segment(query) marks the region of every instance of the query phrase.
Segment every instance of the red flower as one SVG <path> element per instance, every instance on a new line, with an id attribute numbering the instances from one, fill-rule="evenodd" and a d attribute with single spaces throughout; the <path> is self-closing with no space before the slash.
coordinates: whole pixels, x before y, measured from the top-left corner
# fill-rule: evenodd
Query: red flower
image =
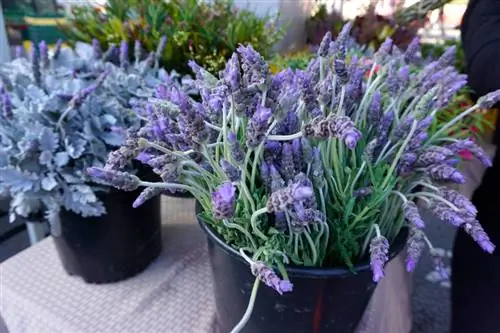
<path id="1" fill-rule="evenodd" d="M 461 151 L 460 150 L 459 155 L 460 157 L 465 160 L 471 160 L 473 156 L 472 157 L 472 153 L 468 150 L 465 149 Z"/>

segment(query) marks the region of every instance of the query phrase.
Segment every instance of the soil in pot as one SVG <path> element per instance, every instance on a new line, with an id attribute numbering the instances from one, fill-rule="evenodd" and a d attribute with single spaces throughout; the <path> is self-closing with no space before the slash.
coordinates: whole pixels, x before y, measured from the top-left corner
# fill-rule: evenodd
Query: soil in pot
<path id="1" fill-rule="evenodd" d="M 80 276 L 86 283 L 108 283 L 120 281 L 131 277 L 143 271 L 160 254 L 162 247 L 161 222 L 161 206 L 160 197 L 153 198 L 137 208 L 132 207 L 133 202 L 142 191 L 125 192 L 112 189 L 109 193 L 97 194 L 106 207 L 107 214 L 99 217 L 84 217 L 63 209 L 60 214 L 61 228 L 61 235 L 54 237 L 56 248 L 64 268 L 68 274 Z"/>
<path id="2" fill-rule="evenodd" d="M 372 275 L 369 264 L 355 266 L 355 273 L 345 269 L 295 268 L 287 268 L 290 278 L 294 285 L 294 291 L 281 296 L 273 290 L 262 284 L 259 288 L 254 308 L 250 319 L 242 332 L 247 333 L 273 333 L 277 332 L 298 333 L 350 333 L 354 332 L 368 305 L 376 285 L 372 280 Z M 207 225 L 202 221 L 198 221 L 208 238 L 209 257 L 211 262 L 217 311 L 217 326 L 220 333 L 227 333 L 238 323 L 246 310 L 255 278 L 250 272 L 248 264 Z M 390 251 L 390 260 L 403 249 L 408 232 L 405 228 L 397 237 Z"/>

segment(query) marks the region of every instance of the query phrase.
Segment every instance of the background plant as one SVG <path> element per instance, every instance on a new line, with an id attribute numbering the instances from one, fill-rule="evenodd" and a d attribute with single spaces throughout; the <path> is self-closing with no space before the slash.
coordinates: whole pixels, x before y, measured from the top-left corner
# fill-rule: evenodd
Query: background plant
<path id="1" fill-rule="evenodd" d="M 75 51 L 58 45 L 50 57 L 46 43 L 32 46 L 31 60 L 24 58 L 19 48 L 18 52 L 19 58 L 0 66 L 2 116 L 0 120 L 0 149 L 1 155 L 0 182 L 9 192 L 12 197 L 11 206 L 11 221 L 17 216 L 27 217 L 44 213 L 51 224 L 56 227 L 58 214 L 61 206 L 83 216 L 98 216 L 105 213 L 105 209 L 97 194 L 110 188 L 91 182 L 84 171 L 87 167 L 104 165 L 109 153 L 124 143 L 127 129 L 139 128 L 141 121 L 131 107 L 153 96 L 156 91 L 171 85 L 182 88 L 176 77 L 159 68 L 155 53 L 142 57 L 139 42 L 135 48 L 136 60 L 131 61 L 128 55 L 128 44 L 122 43 L 120 49 L 112 48 L 103 53 L 96 41 L 93 46 L 80 44 Z"/>
<path id="2" fill-rule="evenodd" d="M 273 56 L 273 46 L 284 34 L 273 25 L 277 17 L 268 16 L 260 18 L 247 9 L 237 9 L 232 0 L 217 0 L 208 2 L 197 0 L 174 0 L 170 1 L 156 0 L 135 1 L 131 0 L 112 0 L 107 2 L 104 13 L 96 11 L 89 7 L 75 7 L 66 27 L 62 29 L 71 41 L 83 41 L 89 43 L 96 37 L 105 48 L 111 43 L 117 44 L 124 40 L 128 41 L 139 40 L 147 51 L 154 51 L 162 36 L 168 37 L 168 43 L 161 55 L 161 65 L 182 73 L 188 73 L 187 61 L 192 58 L 215 74 L 219 71 L 240 43 L 250 43 L 266 57 Z"/>

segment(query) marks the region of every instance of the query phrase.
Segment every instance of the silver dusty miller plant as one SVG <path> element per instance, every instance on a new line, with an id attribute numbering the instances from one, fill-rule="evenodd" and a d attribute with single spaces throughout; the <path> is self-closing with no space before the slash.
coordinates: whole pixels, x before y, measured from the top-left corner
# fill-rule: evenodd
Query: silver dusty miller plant
<path id="1" fill-rule="evenodd" d="M 480 107 L 488 107 L 500 100 L 500 93 L 496 92 L 481 98 L 477 104 L 434 132 L 428 130 L 437 114 L 467 81 L 453 69 L 454 49 L 450 49 L 439 59 L 417 71 L 409 70 L 419 52 L 419 43 L 416 39 L 404 53 L 392 48 L 392 40 L 387 40 L 371 59 L 346 58 L 346 42 L 350 27 L 348 23 L 334 42 L 328 33 L 306 70 L 285 70 L 275 75 L 270 75 L 268 63 L 250 46 L 240 46 L 217 79 L 195 64 L 191 63 L 202 99 L 199 103 L 175 87 L 167 91 L 164 101 L 153 101 L 149 108 L 154 115 L 132 140 L 111 155 L 105 167 L 88 169 L 90 175 L 123 190 L 146 187 L 135 205 L 167 189 L 186 189 L 195 196 L 203 210 L 201 217 L 248 262 L 256 280 L 247 312 L 232 332 L 239 332 L 249 317 L 260 281 L 282 294 L 294 289 L 286 270 L 286 264 L 311 267 L 354 266 L 370 258 L 375 283 L 383 277 L 385 265 L 389 258 L 389 246 L 404 228 L 409 228 L 407 269 L 412 271 L 421 252 L 421 239 L 433 249 L 423 232 L 424 224 L 415 202 L 419 198 L 442 220 L 456 227 L 464 228 L 484 250 L 491 253 L 495 248 L 476 219 L 476 210 L 469 200 L 447 185 L 466 181 L 457 167 L 459 150 L 468 149 L 487 166 L 491 163 L 482 150 L 471 141 L 454 139 L 447 136 L 449 128 Z M 119 168 L 146 149 L 154 152 L 148 162 L 164 180 L 158 183 L 147 182 Z M 169 112 L 176 114 L 177 122 L 172 127 Z"/>
<path id="2" fill-rule="evenodd" d="M 0 183 L 12 196 L 10 211 L 12 221 L 18 216 L 28 217 L 45 213 L 54 230 L 58 230 L 58 214 L 61 207 L 84 216 L 99 216 L 107 211 L 95 193 L 108 190 L 109 186 L 92 183 L 84 171 L 87 167 L 104 165 L 109 152 L 126 143 L 127 131 L 137 129 L 141 126 L 141 119 L 132 108 L 133 103 L 153 97 L 157 88 L 175 86 L 181 88 L 178 78 L 157 67 L 155 54 L 144 59 L 139 52 L 140 46 L 136 46 L 136 62 L 129 61 L 126 42 L 118 51 L 113 46 L 103 54 L 95 43 L 92 47 L 82 44 L 75 49 L 62 48 L 59 42 L 51 56 L 46 44 L 42 42 L 38 45 L 33 45 L 30 59 L 23 58 L 21 51 L 18 58 L 0 66 L 1 91 L 0 148 Z"/>

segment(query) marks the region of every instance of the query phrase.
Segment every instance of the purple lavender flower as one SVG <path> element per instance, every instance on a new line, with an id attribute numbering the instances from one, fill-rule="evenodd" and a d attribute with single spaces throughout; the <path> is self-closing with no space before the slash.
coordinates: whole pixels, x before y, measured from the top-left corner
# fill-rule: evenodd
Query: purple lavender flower
<path id="1" fill-rule="evenodd" d="M 229 87 L 230 91 L 234 93 L 240 89 L 240 82 L 241 78 L 240 71 L 240 66 L 237 53 L 233 53 L 232 57 L 228 61 L 224 70 L 222 73 L 222 79 L 227 86 Z"/>
<path id="2" fill-rule="evenodd" d="M 371 187 L 362 187 L 364 188 L 360 188 L 353 191 L 352 196 L 356 198 L 360 197 L 364 197 L 369 195 L 372 194 L 373 191 Z"/>
<path id="3" fill-rule="evenodd" d="M 377 51 L 374 55 L 375 61 L 378 63 L 383 63 L 386 58 L 390 55 L 392 49 L 393 43 L 392 39 L 390 38 L 386 38 Z"/>
<path id="4" fill-rule="evenodd" d="M 134 45 L 134 57 L 136 62 L 137 62 L 141 61 L 142 55 L 142 48 L 141 43 L 139 40 L 135 40 Z"/>
<path id="5" fill-rule="evenodd" d="M 275 219 L 274 220 L 274 227 L 278 230 L 282 232 L 283 232 L 286 230 L 287 226 L 286 214 L 283 212 L 276 212 L 274 215 Z"/>
<path id="6" fill-rule="evenodd" d="M 379 122 L 378 133 L 377 131 L 378 136 L 377 139 L 379 143 L 379 147 L 381 147 L 387 142 L 388 136 L 389 131 L 394 119 L 394 111 L 390 110 L 384 114 Z"/>
<path id="7" fill-rule="evenodd" d="M 9 93 L 4 92 L 1 96 L 2 104 L 2 108 L 3 116 L 7 119 L 11 119 L 13 118 L 12 105 L 10 98 L 8 94 Z"/>
<path id="8" fill-rule="evenodd" d="M 373 282 L 379 282 L 381 278 L 385 276 L 384 271 L 384 267 L 388 259 L 389 245 L 388 241 L 385 237 L 380 235 L 373 238 L 370 243 L 370 263 L 373 275 Z"/>
<path id="9" fill-rule="evenodd" d="M 268 128 L 268 122 L 272 114 L 271 109 L 259 106 L 257 110 L 252 117 L 248 123 L 247 128 L 247 132 L 246 145 L 250 148 L 255 148 L 259 146 L 264 140 L 266 136 L 266 132 Z"/>
<path id="10" fill-rule="evenodd" d="M 325 214 L 318 210 L 310 208 L 305 208 L 305 209 L 299 205 L 299 206 L 295 208 L 296 212 L 296 217 L 297 217 L 296 221 L 303 226 L 306 226 L 315 223 L 323 223 L 327 220 Z"/>
<path id="11" fill-rule="evenodd" d="M 39 87 L 41 83 L 40 58 L 40 54 L 39 49 L 34 42 L 31 46 L 32 50 L 32 58 L 31 56 L 32 65 L 33 77 L 35 82 Z"/>
<path id="12" fill-rule="evenodd" d="M 417 229 L 411 229 L 409 238 L 407 242 L 407 246 L 406 267 L 407 272 L 413 272 L 415 269 L 421 255 L 422 251 L 422 246 L 421 242 L 422 238 L 422 232 Z"/>
<path id="13" fill-rule="evenodd" d="M 416 228 L 421 229 L 425 228 L 425 224 L 419 212 L 418 208 L 414 202 L 412 201 L 407 201 L 403 206 L 403 213 L 405 218 L 410 224 Z"/>
<path id="14" fill-rule="evenodd" d="M 280 156 L 282 151 L 282 145 L 280 142 L 276 141 L 266 140 L 264 144 L 264 160 L 270 163 L 278 162 Z"/>
<path id="15" fill-rule="evenodd" d="M 264 161 L 262 161 L 259 166 L 260 175 L 260 179 L 265 186 L 269 188 L 271 188 L 271 182 L 272 182 L 270 174 L 270 168 L 268 164 Z"/>
<path id="16" fill-rule="evenodd" d="M 292 150 L 295 169 L 300 172 L 304 170 L 306 165 L 304 159 L 303 155 L 303 151 L 301 141 L 301 139 L 294 139 L 292 142 Z"/>
<path id="17" fill-rule="evenodd" d="M 128 54 L 129 53 L 128 46 L 128 42 L 124 40 L 120 43 L 119 58 L 120 67 L 125 68 L 128 64 L 129 57 Z"/>
<path id="18" fill-rule="evenodd" d="M 21 58 L 24 56 L 24 48 L 21 46 L 19 45 L 15 47 L 15 57 L 16 59 Z"/>
<path id="19" fill-rule="evenodd" d="M 105 165 L 105 169 L 112 170 L 120 170 L 124 168 L 129 162 L 138 156 L 139 152 L 139 148 L 137 140 L 132 138 L 128 138 L 123 146 L 113 152 L 109 153 L 108 158 Z"/>
<path id="20" fill-rule="evenodd" d="M 97 60 L 101 59 L 102 57 L 102 52 L 101 45 L 98 39 L 94 38 L 92 41 L 93 58 Z"/>
<path id="21" fill-rule="evenodd" d="M 449 66 L 453 66 L 454 63 L 456 58 L 456 46 L 454 45 L 447 48 L 447 49 L 441 56 L 441 57 L 437 60 L 439 65 L 441 68 Z"/>
<path id="22" fill-rule="evenodd" d="M 45 68 L 49 63 L 48 47 L 45 41 L 41 41 L 39 44 L 40 62 L 42 66 L 43 67 Z"/>
<path id="23" fill-rule="evenodd" d="M 356 129 L 353 122 L 349 117 L 343 116 L 331 116 L 327 117 L 318 117 L 308 124 L 304 125 L 303 132 L 305 137 L 314 138 L 325 139 L 333 137 L 343 140 L 346 145 L 349 149 L 354 149 L 358 141 L 361 137 L 361 133 Z"/>
<path id="24" fill-rule="evenodd" d="M 347 68 L 345 63 L 345 59 L 341 58 L 335 58 L 334 63 L 334 69 L 338 79 L 339 79 L 340 84 L 344 85 L 349 81 L 349 77 Z"/>
<path id="25" fill-rule="evenodd" d="M 293 158 L 292 145 L 288 143 L 283 143 L 282 148 L 281 155 L 281 159 L 280 172 L 283 176 L 286 181 L 293 179 L 295 174 L 295 170 Z"/>
<path id="26" fill-rule="evenodd" d="M 144 189 L 141 193 L 135 200 L 132 204 L 133 208 L 137 208 L 143 204 L 147 201 L 155 197 L 164 193 L 164 189 L 153 187 L 149 187 L 145 189 Z"/>
<path id="27" fill-rule="evenodd" d="M 439 202 L 440 203 L 435 203 L 432 207 L 433 214 L 441 220 L 445 222 L 449 223 L 454 226 L 459 227 L 466 222 L 465 218 L 458 212 L 454 210 L 449 206 L 443 203 Z"/>
<path id="28" fill-rule="evenodd" d="M 274 164 L 269 164 L 269 170 L 271 182 L 271 186 L 270 187 L 271 191 L 274 192 L 285 187 L 286 183 L 283 178 Z"/>
<path id="29" fill-rule="evenodd" d="M 305 162 L 306 161 L 311 161 L 313 158 L 313 151 L 311 146 L 308 140 L 304 138 L 301 138 L 302 154 Z"/>
<path id="30" fill-rule="evenodd" d="M 419 37 L 415 37 L 410 43 L 407 48 L 404 54 L 404 59 L 407 64 L 413 63 L 416 59 L 420 50 L 420 39 Z"/>
<path id="31" fill-rule="evenodd" d="M 314 84 L 313 77 L 311 72 L 301 71 L 296 71 L 296 79 L 299 86 L 301 95 L 300 96 L 304 103 L 304 106 L 308 117 L 312 119 L 322 114 L 318 102 L 318 98 L 314 88 Z"/>
<path id="32" fill-rule="evenodd" d="M 245 155 L 243 148 L 241 144 L 237 139 L 236 134 L 233 132 L 229 132 L 228 135 L 228 141 L 231 157 L 234 162 L 238 165 L 242 165 L 244 163 Z"/>
<path id="33" fill-rule="evenodd" d="M 499 101 L 500 103 L 500 89 L 495 91 L 487 94 L 479 98 L 477 104 L 480 108 L 486 109 L 490 109 L 495 106 Z"/>
<path id="34" fill-rule="evenodd" d="M 220 219 L 228 219 L 233 217 L 235 212 L 236 196 L 236 189 L 230 181 L 221 185 L 216 191 L 212 193 L 211 197 L 212 201 L 212 211 L 215 218 Z"/>
<path id="35" fill-rule="evenodd" d="M 495 251 L 495 246 L 490 240 L 488 236 L 478 221 L 473 220 L 463 224 L 464 230 L 478 243 L 483 250 L 491 254 Z"/>
<path id="36" fill-rule="evenodd" d="M 463 184 L 466 182 L 465 178 L 461 172 L 454 168 L 446 164 L 432 164 L 426 168 L 426 172 L 433 180 L 438 181 L 451 181 L 458 184 Z"/>
<path id="37" fill-rule="evenodd" d="M 293 183 L 285 187 L 273 192 L 269 197 L 267 203 L 267 209 L 269 213 L 274 212 L 284 211 L 293 206 L 297 203 L 313 197 L 314 193 L 313 188 L 305 186 L 299 183 Z"/>
<path id="38" fill-rule="evenodd" d="M 393 142 L 396 142 L 406 137 L 409 133 L 413 123 L 415 119 L 413 115 L 408 115 L 401 121 L 394 131 L 393 136 Z"/>
<path id="39" fill-rule="evenodd" d="M 125 191 L 131 191 L 135 190 L 139 187 L 141 183 L 140 179 L 136 176 L 129 173 L 114 170 L 110 170 L 96 167 L 91 167 L 87 169 L 87 174 L 95 180 Z"/>
<path id="40" fill-rule="evenodd" d="M 463 195 L 459 192 L 455 190 L 444 187 L 439 188 L 439 193 L 442 197 L 450 202 L 458 208 L 463 209 L 465 213 L 473 217 L 475 217 L 478 211 L 474 205 L 467 197 Z"/>
<path id="41" fill-rule="evenodd" d="M 243 79 L 247 85 L 251 86 L 255 86 L 262 90 L 268 82 L 269 73 L 269 66 L 262 56 L 257 52 L 253 48 L 251 45 L 245 46 L 241 45 L 237 48 L 237 52 L 240 54 L 241 60 L 241 65 L 243 72 Z"/>
<path id="42" fill-rule="evenodd" d="M 415 163 L 417 159 L 417 155 L 415 153 L 411 152 L 406 152 L 404 153 L 403 153 L 398 164 L 398 173 L 403 175 L 413 171 L 414 167 L 415 167 Z"/>
<path id="43" fill-rule="evenodd" d="M 447 148 L 457 154 L 463 150 L 467 150 L 477 158 L 484 166 L 488 167 L 492 167 L 492 162 L 489 156 L 485 152 L 482 148 L 473 141 L 469 139 L 459 140 L 447 146 Z"/>
<path id="44" fill-rule="evenodd" d="M 242 180 L 241 179 L 241 170 L 236 167 L 229 162 L 229 161 L 223 159 L 220 161 L 220 165 L 222 169 L 230 181 L 234 182 Z"/>
<path id="45" fill-rule="evenodd" d="M 418 158 L 416 164 L 419 167 L 427 167 L 430 165 L 437 164 L 441 164 L 445 162 L 449 159 L 454 156 L 453 152 L 450 151 L 451 154 L 447 154 L 445 150 L 439 151 L 437 151 L 432 149 L 428 149 L 418 156 Z"/>
<path id="46" fill-rule="evenodd" d="M 363 154 L 364 159 L 367 161 L 371 162 L 374 160 L 374 156 L 376 148 L 379 146 L 378 140 L 376 139 L 374 139 L 369 142 L 368 143 L 365 148 Z"/>
<path id="47" fill-rule="evenodd" d="M 58 39 L 54 48 L 53 56 L 53 59 L 58 59 L 58 58 L 60 55 L 62 47 L 63 41 L 60 39 Z"/>
<path id="48" fill-rule="evenodd" d="M 323 38 L 319 46 L 317 53 L 319 57 L 327 57 L 329 52 L 329 47 L 332 40 L 332 35 L 330 31 L 328 31 Z"/>
<path id="49" fill-rule="evenodd" d="M 251 267 L 252 274 L 260 279 L 263 283 L 272 288 L 276 291 L 281 295 L 286 292 L 291 292 L 293 289 L 293 284 L 288 280 L 283 280 L 268 266 L 264 262 L 258 261 L 254 261 L 256 262 L 252 262 Z"/>

